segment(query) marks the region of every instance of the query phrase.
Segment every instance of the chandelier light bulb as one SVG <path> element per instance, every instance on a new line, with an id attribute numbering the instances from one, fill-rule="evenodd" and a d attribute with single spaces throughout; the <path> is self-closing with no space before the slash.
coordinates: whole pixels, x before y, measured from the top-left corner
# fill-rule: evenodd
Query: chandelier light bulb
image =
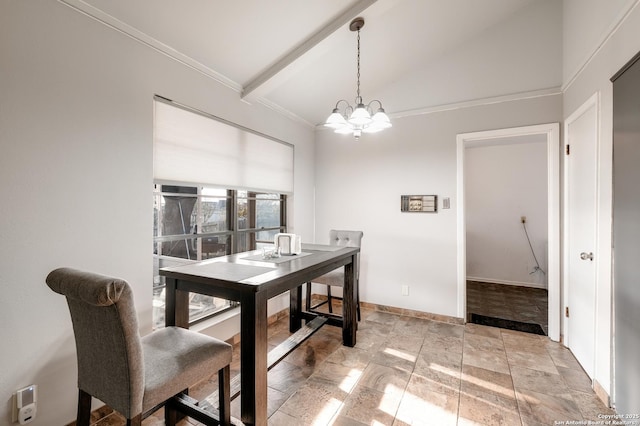
<path id="1" fill-rule="evenodd" d="M 382 128 L 380 129 L 385 129 L 391 127 L 392 127 L 392 125 L 389 118 L 386 114 L 383 108 L 379 108 L 377 112 L 373 115 L 372 120 L 372 121 L 376 126 Z"/>
<path id="2" fill-rule="evenodd" d="M 349 123 L 358 126 L 363 126 L 368 124 L 372 122 L 371 116 L 369 112 L 363 104 L 358 104 L 348 120 Z"/>
<path id="3" fill-rule="evenodd" d="M 341 128 L 347 125 L 348 125 L 347 121 L 337 108 L 335 108 L 330 116 L 329 116 L 324 125 L 331 128 L 338 129 L 336 128 Z"/>

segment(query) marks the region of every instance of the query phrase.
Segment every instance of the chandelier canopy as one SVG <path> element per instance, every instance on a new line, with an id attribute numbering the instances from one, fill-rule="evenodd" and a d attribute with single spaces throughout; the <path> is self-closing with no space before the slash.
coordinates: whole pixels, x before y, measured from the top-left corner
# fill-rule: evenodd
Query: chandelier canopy
<path id="1" fill-rule="evenodd" d="M 353 134 L 357 141 L 362 133 L 374 133 L 383 130 L 392 126 L 389 118 L 384 111 L 381 101 L 377 100 L 373 100 L 365 105 L 360 94 L 360 31 L 364 24 L 364 18 L 358 17 L 351 22 L 349 27 L 351 31 L 357 32 L 357 86 L 355 102 L 355 108 L 347 101 L 343 99 L 338 101 L 330 116 L 327 119 L 324 125 L 328 127 L 333 128 L 336 133 L 347 134 Z M 374 110 L 374 105 L 378 108 Z"/>

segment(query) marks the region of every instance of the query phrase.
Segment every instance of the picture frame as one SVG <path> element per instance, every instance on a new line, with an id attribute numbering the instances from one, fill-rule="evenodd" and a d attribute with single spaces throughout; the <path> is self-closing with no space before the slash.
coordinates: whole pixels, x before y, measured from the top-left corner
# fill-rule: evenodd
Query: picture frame
<path id="1" fill-rule="evenodd" d="M 401 212 L 424 213 L 437 213 L 437 195 L 401 195 Z"/>

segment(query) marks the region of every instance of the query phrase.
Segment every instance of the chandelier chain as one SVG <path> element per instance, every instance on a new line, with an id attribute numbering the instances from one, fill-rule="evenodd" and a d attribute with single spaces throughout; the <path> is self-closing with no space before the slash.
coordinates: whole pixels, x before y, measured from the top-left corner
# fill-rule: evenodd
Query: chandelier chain
<path id="1" fill-rule="evenodd" d="M 358 28 L 357 33 L 357 91 L 356 104 L 358 104 L 362 103 L 362 99 L 360 95 L 360 28 Z"/>

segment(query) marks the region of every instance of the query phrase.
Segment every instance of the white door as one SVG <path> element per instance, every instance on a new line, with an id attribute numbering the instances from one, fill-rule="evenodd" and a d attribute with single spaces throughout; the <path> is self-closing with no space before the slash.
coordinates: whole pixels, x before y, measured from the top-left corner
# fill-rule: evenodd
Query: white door
<path id="1" fill-rule="evenodd" d="M 565 142 L 569 147 L 569 154 L 565 156 L 565 188 L 566 192 L 565 249 L 565 278 L 566 294 L 565 305 L 568 309 L 568 317 L 565 316 L 566 343 L 589 376 L 593 378 L 595 358 L 596 264 L 595 260 L 596 236 L 596 197 L 598 122 L 598 95 L 595 94 L 565 121 Z"/>

